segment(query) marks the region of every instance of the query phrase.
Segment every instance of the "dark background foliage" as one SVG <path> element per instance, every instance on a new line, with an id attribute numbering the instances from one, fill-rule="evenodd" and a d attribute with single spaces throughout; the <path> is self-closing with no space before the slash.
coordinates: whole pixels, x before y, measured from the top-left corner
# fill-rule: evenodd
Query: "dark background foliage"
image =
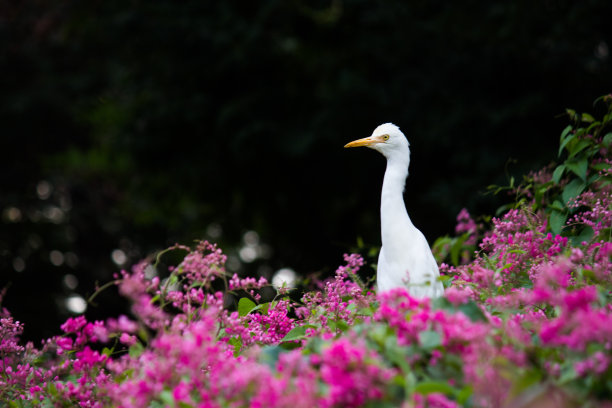
<path id="1" fill-rule="evenodd" d="M 486 186 L 540 167 L 554 159 L 554 150 L 566 121 L 557 117 L 567 107 L 588 110 L 593 99 L 610 90 L 612 71 L 610 60 L 612 1 L 469 1 L 460 3 L 433 1 L 274 1 L 250 2 L 156 1 L 55 1 L 3 2 L 0 6 L 0 122 L 2 127 L 1 172 L 0 286 L 10 286 L 2 304 L 27 323 L 25 337 L 36 339 L 53 333 L 70 312 L 65 300 L 74 295 L 85 297 L 119 269 L 173 243 L 208 237 L 229 253 L 231 270 L 270 277 L 279 267 L 291 267 L 301 274 L 331 272 L 361 236 L 367 245 L 379 245 L 378 204 L 385 159 L 368 149 L 344 151 L 345 142 L 368 135 L 380 123 L 391 121 L 402 127 L 411 142 L 412 160 L 405 198 L 411 218 L 429 239 L 453 232 L 455 215 L 465 206 L 474 214 L 494 212 L 499 199 L 481 194 Z M 111 289 L 88 313 L 94 318 L 122 311 Z"/>

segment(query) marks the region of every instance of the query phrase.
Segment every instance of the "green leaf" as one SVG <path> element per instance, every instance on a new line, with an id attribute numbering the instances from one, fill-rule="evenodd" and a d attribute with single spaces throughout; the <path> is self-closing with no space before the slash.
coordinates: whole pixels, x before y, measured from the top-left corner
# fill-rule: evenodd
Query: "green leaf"
<path id="1" fill-rule="evenodd" d="M 360 236 L 358 236 L 357 239 L 357 247 L 360 249 L 364 248 L 365 244 L 363 238 Z"/>
<path id="2" fill-rule="evenodd" d="M 452 395 L 455 393 L 455 389 L 450 385 L 446 382 L 436 381 L 425 381 L 427 382 L 422 382 L 416 385 L 414 389 L 414 392 L 425 395 L 432 393 L 442 393 L 448 395 Z"/>
<path id="3" fill-rule="evenodd" d="M 565 364 L 562 368 L 560 377 L 558 381 L 561 384 L 565 384 L 572 381 L 577 378 L 577 374 L 572 364 Z"/>
<path id="4" fill-rule="evenodd" d="M 409 354 L 406 348 L 398 345 L 397 341 L 397 337 L 393 335 L 389 335 L 384 342 L 384 354 L 387 359 L 399 367 L 403 373 L 407 373 L 411 372 L 411 368 L 407 358 Z"/>
<path id="5" fill-rule="evenodd" d="M 346 321 L 342 319 L 338 319 L 340 320 L 335 321 L 335 325 L 334 330 L 339 330 L 343 332 L 347 331 L 350 327 Z M 333 322 L 328 320 L 329 323 Z"/>
<path id="6" fill-rule="evenodd" d="M 265 302 L 267 303 L 259 304 L 256 309 L 257 310 L 261 310 L 261 312 L 263 315 L 267 315 L 269 310 L 270 304 L 270 302 Z"/>
<path id="7" fill-rule="evenodd" d="M 439 333 L 433 330 L 428 330 L 419 333 L 419 341 L 422 347 L 426 349 L 432 349 L 437 347 L 442 344 L 441 337 Z"/>
<path id="8" fill-rule="evenodd" d="M 569 147 L 570 152 L 569 157 L 570 159 L 583 150 L 587 147 L 591 145 L 591 142 L 583 139 L 584 140 L 580 140 L 575 143 L 571 144 L 570 149 Z"/>
<path id="9" fill-rule="evenodd" d="M 307 326 L 303 325 L 305 326 L 301 326 L 295 327 L 286 334 L 281 341 L 286 342 L 284 341 L 289 341 L 300 340 L 304 338 L 306 333 Z"/>
<path id="10" fill-rule="evenodd" d="M 454 306 L 444 297 L 439 297 L 431 300 L 431 304 L 433 309 L 436 310 L 440 309 L 444 310 L 448 310 L 450 311 L 454 310 Z"/>
<path id="11" fill-rule="evenodd" d="M 584 181 L 586 182 L 586 175 L 588 167 L 588 158 L 583 158 L 579 160 L 568 160 L 564 163 L 568 169 L 574 173 Z"/>
<path id="12" fill-rule="evenodd" d="M 550 208 L 554 209 L 555 210 L 561 211 L 561 212 L 565 210 L 565 206 L 564 205 L 561 201 L 557 200 L 555 200 L 551 205 L 550 203 Z"/>
<path id="13" fill-rule="evenodd" d="M 234 357 L 237 357 L 240 353 L 242 346 L 242 342 L 239 338 L 233 337 L 231 337 L 228 341 L 228 343 L 234 347 Z"/>
<path id="14" fill-rule="evenodd" d="M 59 393 L 56 386 L 53 382 L 49 382 L 47 387 L 46 388 L 47 390 L 51 396 L 56 397 L 60 394 Z"/>
<path id="15" fill-rule="evenodd" d="M 606 147 L 606 148 L 610 146 L 611 143 L 612 145 L 612 133 L 607 133 L 603 138 L 602 144 L 603 142 L 604 147 Z"/>
<path id="16" fill-rule="evenodd" d="M 136 358 L 140 356 L 144 350 L 144 349 L 143 345 L 139 342 L 138 342 L 129 347 L 129 356 L 133 358 Z"/>
<path id="17" fill-rule="evenodd" d="M 551 230 L 553 234 L 558 235 L 560 234 L 565 224 L 567 216 L 563 212 L 557 211 L 552 211 L 549 217 L 549 225 Z"/>
<path id="18" fill-rule="evenodd" d="M 282 348 L 278 346 L 267 346 L 262 348 L 260 353 L 259 358 L 261 362 L 267 364 L 270 368 L 275 368 L 279 358 Z"/>
<path id="19" fill-rule="evenodd" d="M 557 166 L 553 173 L 552 178 L 552 179 L 554 182 L 554 183 L 558 184 L 566 168 L 565 165 L 561 164 L 562 165 Z"/>
<path id="20" fill-rule="evenodd" d="M 599 172 L 600 171 L 608 169 L 610 166 L 610 164 L 603 162 L 599 162 L 601 163 L 597 163 L 591 164 L 591 168 Z M 595 176 L 597 178 L 600 176 L 596 174 L 591 177 Z M 589 182 L 591 182 L 591 178 L 589 178 Z"/>
<path id="21" fill-rule="evenodd" d="M 539 370 L 535 369 L 530 369 L 532 370 L 527 370 L 521 375 L 514 379 L 510 395 L 515 396 L 520 394 L 532 386 L 540 383 L 542 378 L 542 374 Z"/>
<path id="22" fill-rule="evenodd" d="M 454 265 L 459 265 L 460 258 L 459 260 L 460 253 L 463 248 L 464 243 L 469 237 L 470 233 L 465 233 L 460 236 L 452 240 L 453 241 L 450 250 L 451 263 Z"/>
<path id="23" fill-rule="evenodd" d="M 572 130 L 572 126 L 567 126 L 561 134 L 559 151 L 558 152 L 558 156 L 560 156 L 564 148 L 575 136 L 574 134 L 570 134 L 568 133 Z"/>
<path id="24" fill-rule="evenodd" d="M 472 395 L 473 391 L 472 387 L 468 385 L 468 386 L 464 387 L 457 395 L 457 403 L 461 406 L 466 405 L 467 402 Z"/>
<path id="25" fill-rule="evenodd" d="M 562 142 L 572 129 L 572 127 L 573 126 L 569 125 L 561 132 L 560 142 Z"/>
<path id="26" fill-rule="evenodd" d="M 163 403 L 167 406 L 173 406 L 174 404 L 173 392 L 168 389 L 164 389 L 159 395 L 159 397 L 162 403 Z"/>
<path id="27" fill-rule="evenodd" d="M 571 239 L 572 245 L 576 246 L 580 245 L 583 241 L 589 242 L 592 238 L 594 234 L 593 228 L 589 226 L 585 226 L 582 230 L 579 235 L 571 237 Z"/>
<path id="28" fill-rule="evenodd" d="M 464 304 L 459 305 L 457 309 L 467 316 L 473 322 L 481 321 L 486 323 L 488 320 L 478 305 L 475 302 L 471 301 Z"/>
<path id="29" fill-rule="evenodd" d="M 257 305 L 252 301 L 248 298 L 244 297 L 239 300 L 238 307 L 239 316 L 242 317 L 248 315 Z"/>
<path id="30" fill-rule="evenodd" d="M 585 122 L 590 123 L 594 121 L 595 120 L 593 116 L 588 113 L 582 113 L 581 118 L 582 122 Z"/>
<path id="31" fill-rule="evenodd" d="M 586 187 L 586 183 L 585 183 L 578 179 L 574 179 L 567 185 L 565 187 L 562 193 L 562 198 L 565 206 L 567 206 L 569 202 L 575 198 L 581 193 L 583 192 Z"/>

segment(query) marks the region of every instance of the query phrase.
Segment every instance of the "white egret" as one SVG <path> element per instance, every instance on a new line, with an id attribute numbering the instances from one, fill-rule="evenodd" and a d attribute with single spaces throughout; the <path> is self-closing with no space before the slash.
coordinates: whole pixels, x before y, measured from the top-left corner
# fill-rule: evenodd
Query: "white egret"
<path id="1" fill-rule="evenodd" d="M 403 199 L 403 195 L 410 159 L 409 143 L 398 127 L 390 123 L 386 123 L 377 127 L 370 137 L 356 140 L 345 145 L 345 148 L 364 146 L 374 149 L 383 154 L 388 161 L 384 177 L 381 199 L 381 229 L 382 247 L 379 255 L 377 269 L 377 284 L 379 292 L 398 287 L 407 287 L 411 295 L 421 298 L 441 296 L 444 291 L 443 286 L 439 280 L 439 270 L 430 248 L 423 234 L 414 226 L 409 217 Z"/>

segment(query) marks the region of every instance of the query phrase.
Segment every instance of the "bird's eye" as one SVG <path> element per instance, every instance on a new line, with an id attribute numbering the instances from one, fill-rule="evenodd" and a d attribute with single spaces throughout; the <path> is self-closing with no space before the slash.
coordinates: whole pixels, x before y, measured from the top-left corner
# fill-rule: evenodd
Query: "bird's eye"
<path id="1" fill-rule="evenodd" d="M 384 134 L 386 135 L 383 135 L 383 140 L 385 141 L 389 140 L 389 136 L 390 137 L 388 134 Z"/>

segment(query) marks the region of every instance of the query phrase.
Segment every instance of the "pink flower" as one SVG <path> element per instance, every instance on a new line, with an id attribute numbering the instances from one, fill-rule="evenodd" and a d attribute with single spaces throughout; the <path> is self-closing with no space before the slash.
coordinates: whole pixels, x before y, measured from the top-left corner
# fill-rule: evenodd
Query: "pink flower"
<path id="1" fill-rule="evenodd" d="M 66 333 L 75 333 L 81 330 L 87 323 L 85 317 L 81 315 L 75 318 L 71 317 L 67 319 L 65 323 L 61 325 L 61 329 Z"/>
<path id="2" fill-rule="evenodd" d="M 456 306 L 466 303 L 477 295 L 475 293 L 470 287 L 466 286 L 460 286 L 454 285 L 445 290 L 444 295 L 449 302 Z"/>
<path id="3" fill-rule="evenodd" d="M 137 338 L 134 336 L 127 333 L 122 333 L 119 339 L 120 342 L 128 346 L 130 346 L 136 343 L 137 342 Z"/>
<path id="4" fill-rule="evenodd" d="M 61 337 L 57 338 L 56 343 L 58 348 L 57 353 L 60 354 L 64 353 L 66 351 L 70 351 L 72 348 L 73 342 L 72 338 L 68 337 Z"/>

